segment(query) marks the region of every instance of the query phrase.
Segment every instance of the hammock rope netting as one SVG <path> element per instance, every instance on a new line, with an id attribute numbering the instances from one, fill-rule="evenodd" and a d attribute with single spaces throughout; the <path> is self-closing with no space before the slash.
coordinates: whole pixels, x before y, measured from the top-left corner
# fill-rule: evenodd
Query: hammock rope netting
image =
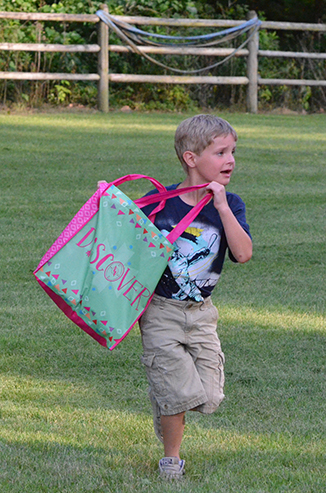
<path id="1" fill-rule="evenodd" d="M 237 26 L 213 33 L 193 36 L 173 36 L 146 32 L 116 18 L 103 10 L 96 11 L 96 13 L 100 19 L 112 29 L 120 39 L 126 43 L 134 52 L 161 67 L 178 73 L 189 74 L 203 72 L 216 67 L 226 62 L 231 58 L 246 45 L 259 28 L 261 21 L 255 17 Z M 220 44 L 236 39 L 249 31 L 250 32 L 246 39 L 228 55 L 221 60 L 210 65 L 201 68 L 190 70 L 183 70 L 169 66 L 160 62 L 143 51 L 138 46 L 172 47 L 193 47 L 200 48 L 215 47 Z"/>

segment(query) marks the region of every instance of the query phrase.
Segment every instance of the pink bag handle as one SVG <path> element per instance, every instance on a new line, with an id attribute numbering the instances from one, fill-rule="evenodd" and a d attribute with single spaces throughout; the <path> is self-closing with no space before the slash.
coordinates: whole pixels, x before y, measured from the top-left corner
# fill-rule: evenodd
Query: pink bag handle
<path id="1" fill-rule="evenodd" d="M 141 208 L 154 203 L 160 202 L 158 206 L 152 211 L 149 217 L 153 222 L 156 214 L 164 208 L 167 199 L 171 198 L 200 189 L 207 187 L 208 183 L 177 189 L 167 191 L 165 187 L 157 180 L 146 175 L 138 174 L 129 174 L 115 180 L 109 184 L 101 184 L 101 194 L 112 185 L 118 186 L 125 182 L 143 178 L 149 180 L 157 189 L 159 193 L 140 198 L 134 201 L 137 206 Z M 212 193 L 207 193 L 189 212 L 167 236 L 167 239 L 172 243 L 183 233 L 204 207 L 212 198 Z"/>
<path id="2" fill-rule="evenodd" d="M 202 200 L 195 205 L 189 212 L 167 236 L 166 238 L 173 244 L 177 238 L 183 233 L 204 207 L 210 201 L 212 197 L 212 193 L 208 193 L 201 199 Z"/>
<path id="3" fill-rule="evenodd" d="M 153 210 L 149 216 L 150 218 L 155 217 L 156 213 L 157 213 L 164 208 L 167 199 L 175 197 L 185 193 L 192 192 L 192 191 L 207 187 L 208 183 L 194 186 L 187 187 L 179 189 L 175 189 L 163 192 L 156 194 L 146 196 L 141 198 L 134 201 L 136 205 L 137 205 L 141 208 L 151 204 L 159 201 L 160 198 L 160 204 Z"/>
<path id="4" fill-rule="evenodd" d="M 165 187 L 157 180 L 153 178 L 146 175 L 138 174 L 130 174 L 119 178 L 115 180 L 109 184 L 104 183 L 100 184 L 101 196 L 109 186 L 113 185 L 118 186 L 125 182 L 143 178 L 148 180 L 156 187 L 158 191 L 163 192 L 167 191 Z M 151 213 L 150 217 L 152 217 L 154 222 L 155 214 L 164 208 L 166 200 L 162 200 L 155 210 Z"/>
<path id="5" fill-rule="evenodd" d="M 200 185 L 192 186 L 179 189 L 175 189 L 147 196 L 136 200 L 135 203 L 141 208 L 160 201 L 160 204 L 152 212 L 148 217 L 153 221 L 154 221 L 156 213 L 164 208 L 166 200 L 183 194 L 207 187 L 208 184 L 202 184 Z M 212 193 L 207 193 L 188 213 L 167 236 L 167 239 L 172 243 L 183 233 L 204 207 L 212 198 Z"/>
<path id="6" fill-rule="evenodd" d="M 129 174 L 114 180 L 115 181 L 109 183 L 109 186 L 113 185 L 118 186 L 125 182 L 143 178 L 148 180 L 161 192 L 166 192 L 166 188 L 157 180 L 153 178 L 146 175 L 138 174 Z"/>

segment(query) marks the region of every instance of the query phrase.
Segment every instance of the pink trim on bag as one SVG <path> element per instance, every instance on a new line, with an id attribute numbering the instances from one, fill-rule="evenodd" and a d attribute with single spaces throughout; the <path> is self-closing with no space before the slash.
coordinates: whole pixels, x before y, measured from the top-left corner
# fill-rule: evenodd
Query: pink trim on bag
<path id="1" fill-rule="evenodd" d="M 93 216 L 97 213 L 98 209 L 98 203 L 101 196 L 103 192 L 100 187 L 90 198 L 77 213 L 57 239 L 43 257 L 40 262 L 37 268 L 34 272 L 35 273 L 49 260 L 62 248 L 70 241 L 72 237 L 76 235 L 84 226 L 87 222 L 91 220 Z"/>
<path id="2" fill-rule="evenodd" d="M 111 351 L 126 337 L 134 326 L 138 321 L 147 308 L 152 299 L 154 292 L 151 296 L 142 312 L 121 338 L 115 341 L 113 345 L 109 347 L 107 339 L 97 333 L 86 324 L 82 318 L 78 316 L 76 312 L 58 295 L 51 290 L 44 282 L 39 279 L 36 279 L 42 288 L 49 296 L 53 301 L 70 320 L 100 344 L 104 347 L 108 348 Z"/>
<path id="3" fill-rule="evenodd" d="M 98 334 L 94 331 L 86 324 L 82 318 L 78 316 L 76 312 L 58 295 L 51 290 L 45 283 L 38 279 L 37 280 L 40 285 L 44 290 L 50 297 L 54 302 L 63 312 L 67 317 L 79 327 L 103 346 L 107 348 L 107 340 L 103 337 Z"/>

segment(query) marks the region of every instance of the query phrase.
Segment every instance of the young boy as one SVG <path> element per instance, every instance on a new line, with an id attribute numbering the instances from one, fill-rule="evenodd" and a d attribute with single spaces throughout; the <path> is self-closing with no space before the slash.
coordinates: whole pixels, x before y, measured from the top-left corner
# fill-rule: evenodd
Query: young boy
<path id="1" fill-rule="evenodd" d="M 157 287 L 152 301 L 140 320 L 143 349 L 142 361 L 145 366 L 150 387 L 149 393 L 153 408 L 155 433 L 164 445 L 164 458 L 159 461 L 160 474 L 167 478 L 180 478 L 184 473 L 185 461 L 180 459 L 180 449 L 185 423 L 185 413 L 190 410 L 208 414 L 213 413 L 223 399 L 224 374 L 223 369 L 224 357 L 216 330 L 218 311 L 212 303 L 210 295 L 220 276 L 226 251 L 233 262 L 246 263 L 252 256 L 252 244 L 245 215 L 245 205 L 239 196 L 225 191 L 235 166 L 234 154 L 238 135 L 227 121 L 212 115 L 197 115 L 182 122 L 176 130 L 175 139 L 175 151 L 186 173 L 186 179 L 181 183 L 167 189 L 182 188 L 194 185 L 209 183 L 207 187 L 168 200 L 164 209 L 156 215 L 155 224 L 166 235 L 177 225 L 190 209 L 198 203 L 204 194 L 211 193 L 212 199 L 177 241 L 175 251 Z M 144 214 L 149 214 L 157 204 L 143 208 Z"/>

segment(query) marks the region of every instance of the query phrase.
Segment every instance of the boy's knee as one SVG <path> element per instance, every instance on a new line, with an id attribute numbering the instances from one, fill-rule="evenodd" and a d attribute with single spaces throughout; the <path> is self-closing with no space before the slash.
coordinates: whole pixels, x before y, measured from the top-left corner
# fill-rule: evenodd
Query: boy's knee
<path id="1" fill-rule="evenodd" d="M 215 368 L 211 368 L 202 375 L 202 381 L 207 397 L 207 401 L 196 409 L 196 410 L 205 414 L 210 414 L 217 410 L 217 409 L 223 400 L 225 396 L 224 395 L 224 355 L 221 351 L 216 359 L 216 364 Z"/>
<path id="2" fill-rule="evenodd" d="M 217 393 L 209 399 L 203 404 L 191 410 L 199 412 L 203 414 L 211 414 L 215 412 L 218 408 L 223 400 L 225 396 L 224 393 Z"/>

